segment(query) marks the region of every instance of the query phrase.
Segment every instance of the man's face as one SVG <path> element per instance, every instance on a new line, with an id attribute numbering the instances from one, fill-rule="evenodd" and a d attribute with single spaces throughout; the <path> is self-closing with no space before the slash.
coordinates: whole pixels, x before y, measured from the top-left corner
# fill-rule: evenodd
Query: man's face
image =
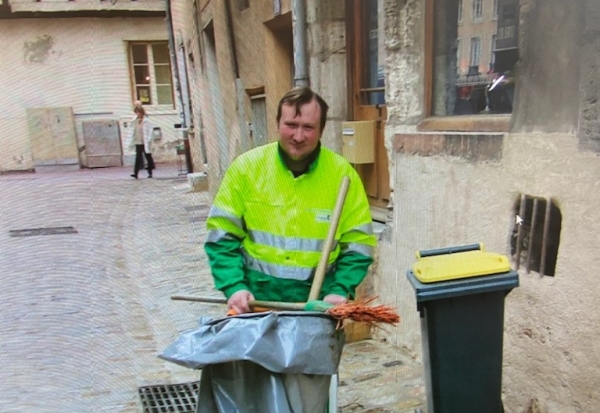
<path id="1" fill-rule="evenodd" d="M 321 134 L 320 125 L 321 111 L 320 107 L 315 99 L 310 102 L 305 104 L 300 107 L 300 115 L 296 116 L 295 109 L 293 105 L 284 104 L 282 107 L 281 116 L 278 126 L 278 130 L 280 137 L 280 144 L 284 152 L 293 160 L 297 161 L 305 159 L 308 155 L 314 151 L 318 144 Z"/>

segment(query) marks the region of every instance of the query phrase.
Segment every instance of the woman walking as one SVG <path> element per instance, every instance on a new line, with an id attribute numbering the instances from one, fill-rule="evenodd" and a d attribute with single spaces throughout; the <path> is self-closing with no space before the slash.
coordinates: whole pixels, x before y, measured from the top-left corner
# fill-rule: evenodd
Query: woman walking
<path id="1" fill-rule="evenodd" d="M 156 168 L 151 153 L 151 145 L 153 128 L 149 121 L 144 109 L 141 105 L 136 104 L 134 110 L 136 117 L 131 122 L 133 126 L 130 130 L 129 141 L 130 148 L 131 147 L 135 146 L 136 154 L 134 169 L 134 173 L 130 175 L 137 180 L 139 171 L 144 168 L 144 155 L 146 158 L 147 164 L 148 178 L 152 178 L 152 171 Z"/>

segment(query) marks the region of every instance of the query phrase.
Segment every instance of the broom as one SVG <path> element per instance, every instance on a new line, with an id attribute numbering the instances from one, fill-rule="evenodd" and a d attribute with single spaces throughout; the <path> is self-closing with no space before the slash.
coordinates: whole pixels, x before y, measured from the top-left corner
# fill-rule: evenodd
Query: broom
<path id="1" fill-rule="evenodd" d="M 378 305 L 374 306 L 370 304 L 378 297 L 373 297 L 351 301 L 341 304 L 334 305 L 321 300 L 312 300 L 305 303 L 297 303 L 254 300 L 248 302 L 253 311 L 258 312 L 272 310 L 305 311 L 312 311 L 325 313 L 340 321 L 347 320 L 371 324 L 377 324 L 382 323 L 395 325 L 400 322 L 400 317 L 392 307 L 385 305 Z M 227 300 L 222 298 L 189 296 L 172 296 L 171 299 L 175 300 L 223 304 L 227 304 Z"/>
<path id="2" fill-rule="evenodd" d="M 339 320 L 347 319 L 359 322 L 372 323 L 386 323 L 395 325 L 400 321 L 400 317 L 395 313 L 394 309 L 388 306 L 368 306 L 376 297 L 335 305 L 317 299 L 323 283 L 330 253 L 332 248 L 343 206 L 348 190 L 350 182 L 348 177 L 344 176 L 340 185 L 327 236 L 325 240 L 320 258 L 306 303 L 294 303 L 263 301 L 250 301 L 249 304 L 253 311 L 260 311 L 264 309 L 273 309 L 299 311 L 313 311 L 324 312 Z M 178 300 L 225 304 L 228 302 L 224 299 L 205 297 L 172 296 L 172 300 Z"/>
<path id="3" fill-rule="evenodd" d="M 344 176 L 340 185 L 328 233 L 323 248 L 319 263 L 317 267 L 309 295 L 306 305 L 307 309 L 311 308 L 318 311 L 323 311 L 340 321 L 347 319 L 354 321 L 368 323 L 386 323 L 395 325 L 400 322 L 400 317 L 391 307 L 382 305 L 371 307 L 368 305 L 378 297 L 374 297 L 356 301 L 349 301 L 342 304 L 334 305 L 321 301 L 316 304 L 317 299 L 323 283 L 330 254 L 332 248 L 344 203 L 350 183 L 349 177 Z"/>

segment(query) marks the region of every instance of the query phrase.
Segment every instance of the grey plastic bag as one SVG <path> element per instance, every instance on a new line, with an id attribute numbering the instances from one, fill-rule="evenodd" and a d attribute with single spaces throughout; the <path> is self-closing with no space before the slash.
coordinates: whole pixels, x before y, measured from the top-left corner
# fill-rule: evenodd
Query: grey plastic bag
<path id="1" fill-rule="evenodd" d="M 202 318 L 198 328 L 182 333 L 178 339 L 164 350 L 159 357 L 186 367 L 202 370 L 197 413 L 326 413 L 331 377 L 337 371 L 344 343 L 343 330 L 336 330 L 336 320 L 326 314 L 315 312 L 269 312 L 248 314 L 214 320 Z"/>
<path id="2" fill-rule="evenodd" d="M 336 320 L 327 315 L 317 312 L 267 312 L 249 314 L 212 320 L 207 318 L 201 318 L 199 327 L 182 333 L 177 340 L 165 349 L 159 357 L 177 364 L 194 369 L 202 368 L 207 365 L 243 360 L 252 361 L 271 371 L 279 373 L 296 373 L 330 375 L 337 371 L 344 343 L 344 335 L 342 330 L 336 330 Z"/>
<path id="3" fill-rule="evenodd" d="M 257 364 L 246 361 L 237 361 L 226 363 L 206 366 L 202 370 L 198 400 L 196 413 L 323 413 L 327 412 L 331 375 L 317 375 L 274 373 Z"/>

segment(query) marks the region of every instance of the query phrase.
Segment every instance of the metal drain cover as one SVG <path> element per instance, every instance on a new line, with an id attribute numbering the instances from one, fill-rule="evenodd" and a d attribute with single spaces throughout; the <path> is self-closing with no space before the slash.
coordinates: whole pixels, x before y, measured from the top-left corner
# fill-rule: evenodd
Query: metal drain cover
<path id="1" fill-rule="evenodd" d="M 75 228 L 71 226 L 65 227 L 57 227 L 39 228 L 27 229 L 13 230 L 9 230 L 10 237 L 22 237 L 42 235 L 50 235 L 71 234 L 75 234 L 79 232 Z"/>
<path id="2" fill-rule="evenodd" d="M 206 211 L 210 209 L 208 205 L 202 204 L 199 204 L 195 205 L 185 206 L 184 209 L 189 212 L 198 211 Z"/>
<path id="3" fill-rule="evenodd" d="M 187 383 L 166 385 L 160 385 L 141 387 L 138 389 L 143 409 L 143 413 L 194 413 L 196 410 L 199 387 L 199 381 Z"/>

